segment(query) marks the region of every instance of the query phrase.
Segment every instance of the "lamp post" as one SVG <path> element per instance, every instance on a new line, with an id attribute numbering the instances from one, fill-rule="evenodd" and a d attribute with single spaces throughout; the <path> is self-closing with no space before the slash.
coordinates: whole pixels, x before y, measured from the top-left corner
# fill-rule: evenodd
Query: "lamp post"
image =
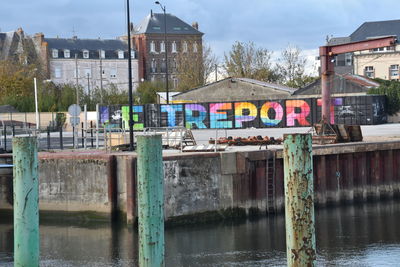
<path id="1" fill-rule="evenodd" d="M 127 19 L 128 39 L 128 80 L 129 90 L 128 94 L 129 100 L 129 131 L 130 143 L 129 150 L 131 151 L 135 150 L 133 145 L 134 141 L 133 132 L 133 109 L 132 107 L 133 103 L 132 94 L 133 96 L 132 79 L 132 73 L 131 52 L 131 34 L 130 15 L 129 0 L 127 0 Z"/>
<path id="2" fill-rule="evenodd" d="M 167 27 L 166 12 L 166 8 L 165 4 L 164 6 L 158 1 L 156 1 L 155 4 L 160 5 L 161 8 L 164 14 L 164 34 L 165 52 L 165 57 L 166 75 L 166 84 L 167 104 L 169 104 L 169 94 L 168 75 L 168 55 L 167 38 Z"/>

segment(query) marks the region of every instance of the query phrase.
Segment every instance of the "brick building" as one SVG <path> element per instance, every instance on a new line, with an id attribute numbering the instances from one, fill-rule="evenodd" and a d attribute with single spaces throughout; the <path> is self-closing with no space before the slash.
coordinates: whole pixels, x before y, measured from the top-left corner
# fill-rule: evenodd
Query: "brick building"
<path id="1" fill-rule="evenodd" d="M 190 52 L 196 54 L 202 54 L 202 39 L 203 33 L 198 30 L 198 24 L 195 23 L 191 26 L 175 16 L 167 13 L 165 18 L 163 13 L 155 13 L 151 12 L 138 26 L 134 28 L 132 35 L 133 43 L 138 51 L 139 75 L 139 79 L 144 79 L 148 81 L 159 81 L 164 82 L 166 73 L 166 64 L 168 67 L 168 78 L 173 88 L 177 86 L 179 82 L 177 74 L 178 73 L 177 58 L 179 54 Z M 167 44 L 164 40 L 165 28 L 164 18 L 166 21 L 166 26 Z M 167 53 L 168 60 L 167 65 L 165 62 L 165 53 Z"/>

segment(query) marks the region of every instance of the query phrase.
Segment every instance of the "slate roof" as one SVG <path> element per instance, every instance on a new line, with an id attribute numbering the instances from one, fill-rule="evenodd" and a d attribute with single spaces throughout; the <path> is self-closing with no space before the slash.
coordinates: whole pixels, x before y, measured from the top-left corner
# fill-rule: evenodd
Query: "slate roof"
<path id="1" fill-rule="evenodd" d="M 365 40 L 369 38 L 376 37 L 391 36 L 395 35 L 399 40 L 400 36 L 400 20 L 390 20 L 386 21 L 364 22 L 359 28 L 350 35 L 351 42 L 355 42 Z"/>
<path id="2" fill-rule="evenodd" d="M 98 39 L 84 39 L 72 38 L 68 39 L 64 38 L 46 38 L 44 39 L 48 44 L 49 49 L 58 49 L 81 50 L 85 49 L 90 50 L 127 50 L 127 43 L 123 41 L 115 39 L 104 39 L 106 40 Z"/>
<path id="3" fill-rule="evenodd" d="M 351 42 L 350 41 L 350 37 L 334 37 L 330 39 L 329 40 L 327 45 L 339 45 L 347 43 Z"/>
<path id="4" fill-rule="evenodd" d="M 164 20 L 164 13 L 152 13 L 143 19 L 143 20 L 135 29 L 134 34 L 164 34 L 165 29 Z M 167 34 L 172 34 L 203 35 L 203 33 L 197 30 L 188 24 L 177 17 L 171 14 L 166 13 L 166 17 L 167 29 Z"/>

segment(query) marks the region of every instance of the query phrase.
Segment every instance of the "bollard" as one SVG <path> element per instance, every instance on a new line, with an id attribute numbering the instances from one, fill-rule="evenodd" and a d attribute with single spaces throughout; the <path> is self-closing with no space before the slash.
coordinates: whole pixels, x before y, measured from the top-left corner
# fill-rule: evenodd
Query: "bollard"
<path id="1" fill-rule="evenodd" d="M 7 129 L 5 124 L 3 128 L 4 130 L 4 151 L 7 151 Z"/>
<path id="2" fill-rule="evenodd" d="M 38 170 L 37 141 L 37 137 L 15 137 L 12 142 L 13 148 L 13 169 L 14 177 L 13 181 L 14 193 L 14 266 L 26 266 L 39 267 L 39 228 L 38 199 L 39 193 Z"/>
<path id="3" fill-rule="evenodd" d="M 162 149 L 162 144 L 161 135 L 139 135 L 137 138 L 137 151 L 138 155 L 137 160 L 138 186 L 139 220 L 139 267 L 159 267 L 164 266 L 164 201 Z"/>
<path id="4" fill-rule="evenodd" d="M 60 149 L 63 150 L 63 129 L 64 128 L 60 127 L 59 134 L 60 145 Z"/>
<path id="5" fill-rule="evenodd" d="M 84 136 L 84 125 L 82 121 L 81 126 L 81 143 L 83 149 L 85 147 Z"/>
<path id="6" fill-rule="evenodd" d="M 51 128 L 47 127 L 47 149 L 50 150 L 51 146 L 50 133 L 50 129 Z"/>
<path id="7" fill-rule="evenodd" d="M 298 266 L 315 266 L 316 252 L 315 236 L 314 217 L 313 188 L 312 140 L 311 134 L 290 134 L 285 135 L 284 148 L 284 174 L 285 196 L 286 243 L 287 249 L 287 266 L 291 267 Z"/>
<path id="8" fill-rule="evenodd" d="M 73 131 L 73 148 L 75 148 L 75 127 L 74 126 L 72 127 Z"/>
<path id="9" fill-rule="evenodd" d="M 91 120 L 90 123 L 90 128 L 91 142 L 91 147 L 93 148 L 94 147 L 93 140 L 93 125 Z"/>

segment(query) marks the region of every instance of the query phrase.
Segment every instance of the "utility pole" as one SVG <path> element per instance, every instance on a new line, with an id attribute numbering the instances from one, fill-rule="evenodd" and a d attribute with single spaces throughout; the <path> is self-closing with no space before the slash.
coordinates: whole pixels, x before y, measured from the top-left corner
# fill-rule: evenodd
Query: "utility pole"
<path id="1" fill-rule="evenodd" d="M 102 104 L 103 100 L 103 90 L 102 75 L 103 70 L 102 69 L 102 57 L 101 50 L 99 50 L 100 67 L 100 104 Z"/>
<path id="2" fill-rule="evenodd" d="M 90 91 L 90 75 L 91 74 L 87 73 L 87 79 L 88 93 L 88 103 L 86 104 L 90 105 L 90 98 L 91 100 Z"/>
<path id="3" fill-rule="evenodd" d="M 215 64 L 215 82 L 219 81 L 218 80 L 218 66 L 219 65 Z"/>
<path id="4" fill-rule="evenodd" d="M 78 56 L 76 52 L 75 54 L 75 68 L 76 84 L 76 100 L 78 106 L 79 104 L 79 87 L 78 70 Z"/>

